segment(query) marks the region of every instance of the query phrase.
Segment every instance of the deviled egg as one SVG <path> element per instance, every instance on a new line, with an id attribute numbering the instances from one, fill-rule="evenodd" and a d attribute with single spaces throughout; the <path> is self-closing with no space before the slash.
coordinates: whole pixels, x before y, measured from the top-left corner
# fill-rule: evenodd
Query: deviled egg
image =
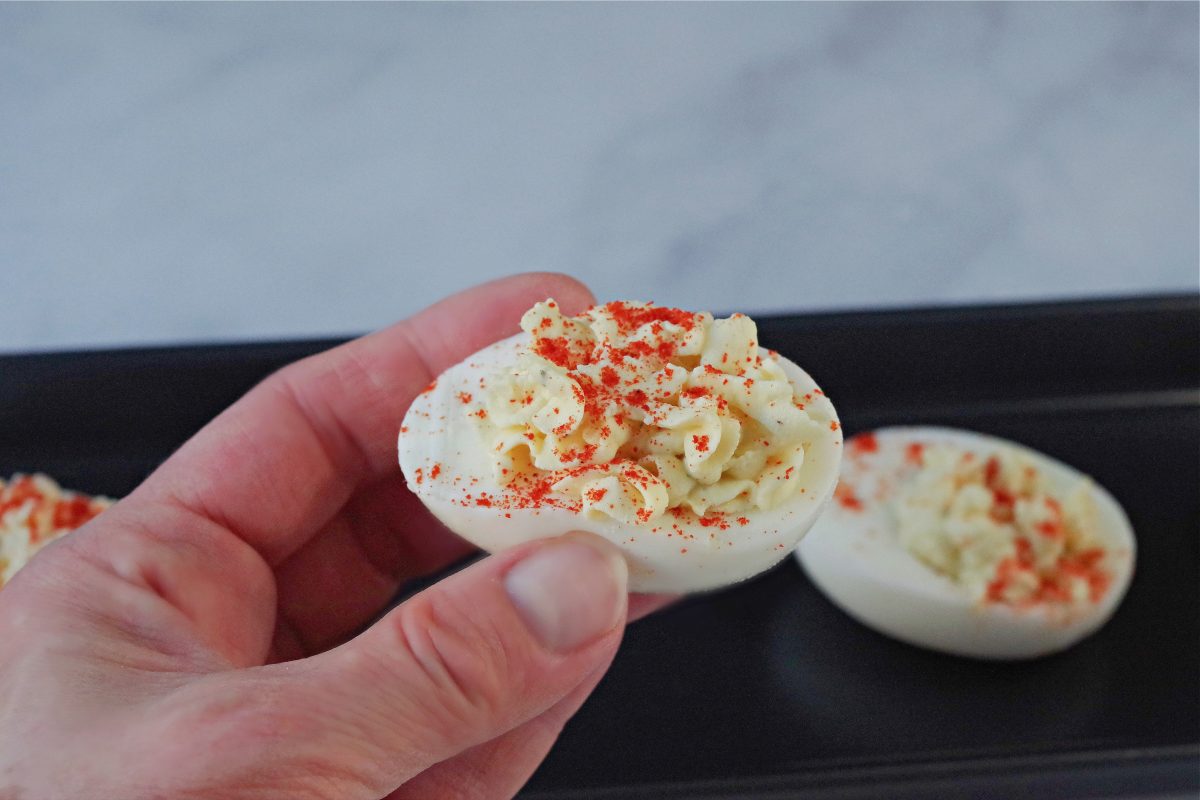
<path id="1" fill-rule="evenodd" d="M 64 490 L 51 478 L 43 474 L 27 475 L 17 474 L 9 482 L 0 479 L 0 588 L 6 583 L 45 545 L 84 524 L 110 506 L 112 501 L 104 497 L 92 497 Z"/>
<path id="2" fill-rule="evenodd" d="M 949 653 L 989 659 L 1031 658 L 1064 649 L 1096 630 L 1110 618 L 1125 593 L 1133 572 L 1135 541 L 1126 515 L 1110 494 L 1075 469 L 1024 446 L 969 431 L 916 427 L 883 429 L 848 439 L 834 503 L 796 552 L 810 579 L 838 606 L 864 624 L 903 641 Z"/>
<path id="3" fill-rule="evenodd" d="M 520 319 L 523 332 L 484 349 L 443 373 L 412 404 L 399 431 L 399 461 L 410 488 L 447 527 L 488 552 L 529 540 L 582 529 L 602 536 L 622 550 L 630 567 L 630 589 L 641 592 L 684 592 L 712 588 L 748 578 L 776 564 L 792 550 L 830 499 L 837 479 L 842 437 L 835 410 L 816 383 L 794 363 L 758 346 L 756 325 L 740 313 L 726 319 L 645 303 L 615 302 L 589 309 L 577 317 L 565 317 L 552 299 L 535 305 Z"/>

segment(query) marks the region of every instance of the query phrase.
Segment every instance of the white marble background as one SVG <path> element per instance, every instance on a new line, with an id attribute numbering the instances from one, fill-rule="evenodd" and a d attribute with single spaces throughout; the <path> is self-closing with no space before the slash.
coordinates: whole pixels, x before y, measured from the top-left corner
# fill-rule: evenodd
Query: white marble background
<path id="1" fill-rule="evenodd" d="M 602 298 L 645 297 L 679 305 L 753 312 L 1193 290 L 1198 286 L 1197 4 L 1072 4 L 240 5 L 0 5 L 0 351 L 355 332 L 384 324 L 468 283 L 523 269 L 561 269 L 586 278 Z"/>

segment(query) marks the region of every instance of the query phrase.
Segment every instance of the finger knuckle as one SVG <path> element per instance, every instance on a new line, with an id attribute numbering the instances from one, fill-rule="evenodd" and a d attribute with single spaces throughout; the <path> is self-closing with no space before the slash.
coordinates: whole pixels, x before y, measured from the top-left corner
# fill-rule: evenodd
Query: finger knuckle
<path id="1" fill-rule="evenodd" d="M 417 698 L 425 705 L 425 717 L 450 726 L 481 726 L 496 718 L 511 699 L 520 677 L 519 660 L 505 643 L 505 638 L 484 609 L 471 609 L 451 593 L 438 593 L 415 598 L 400 609 L 394 617 L 393 628 L 398 645 L 424 685 Z"/>

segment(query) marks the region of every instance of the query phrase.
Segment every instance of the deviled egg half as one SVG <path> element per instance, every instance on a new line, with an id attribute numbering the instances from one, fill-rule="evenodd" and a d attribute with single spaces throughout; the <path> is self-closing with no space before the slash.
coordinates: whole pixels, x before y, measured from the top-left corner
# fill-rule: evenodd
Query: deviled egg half
<path id="1" fill-rule="evenodd" d="M 1030 659 L 1064 649 L 1096 630 L 1110 618 L 1126 591 L 1133 572 L 1135 544 L 1130 522 L 1114 498 L 1079 471 L 1027 447 L 969 431 L 921 427 L 880 428 L 848 440 L 834 503 L 797 550 L 797 557 L 810 578 L 835 604 L 865 625 L 906 642 L 944 652 L 987 659 Z"/>
<path id="2" fill-rule="evenodd" d="M 44 546 L 81 526 L 110 506 L 113 501 L 104 497 L 92 497 L 63 489 L 51 478 L 43 474 L 25 475 L 17 474 L 9 482 L 0 479 L 0 587 L 6 584 Z"/>
<path id="3" fill-rule="evenodd" d="M 646 303 L 612 302 L 566 318 L 552 299 L 535 305 L 521 318 L 522 333 L 485 348 L 442 374 L 412 404 L 399 431 L 399 461 L 410 488 L 447 527 L 488 552 L 530 540 L 582 529 L 602 536 L 621 549 L 630 567 L 630 589 L 641 592 L 688 592 L 741 581 L 772 566 L 790 553 L 831 497 L 837 479 L 842 437 L 835 409 L 814 381 L 794 363 L 758 346 L 756 325 L 740 313 L 725 319 Z"/>

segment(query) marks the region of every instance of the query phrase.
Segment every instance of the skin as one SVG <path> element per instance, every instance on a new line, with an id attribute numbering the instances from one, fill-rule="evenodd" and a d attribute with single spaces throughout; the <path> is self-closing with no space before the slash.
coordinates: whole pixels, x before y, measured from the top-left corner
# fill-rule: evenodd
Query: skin
<path id="1" fill-rule="evenodd" d="M 485 345 L 516 332 L 522 311 L 551 295 L 571 314 L 594 302 L 587 288 L 566 276 L 528 273 L 468 290 L 382 331 L 288 366 L 268 378 L 192 438 L 130 495 L 92 522 L 42 551 L 0 594 L 0 798 L 306 798 L 509 797 L 523 785 L 608 667 L 627 621 L 667 603 L 664 597 L 619 597 L 615 623 L 567 649 L 545 646 L 503 591 L 513 567 L 562 542 L 534 542 L 485 559 L 415 596 L 360 634 L 406 580 L 442 569 L 470 552 L 470 546 L 441 527 L 405 487 L 394 456 L 396 430 L 410 402 L 435 375 Z"/>

